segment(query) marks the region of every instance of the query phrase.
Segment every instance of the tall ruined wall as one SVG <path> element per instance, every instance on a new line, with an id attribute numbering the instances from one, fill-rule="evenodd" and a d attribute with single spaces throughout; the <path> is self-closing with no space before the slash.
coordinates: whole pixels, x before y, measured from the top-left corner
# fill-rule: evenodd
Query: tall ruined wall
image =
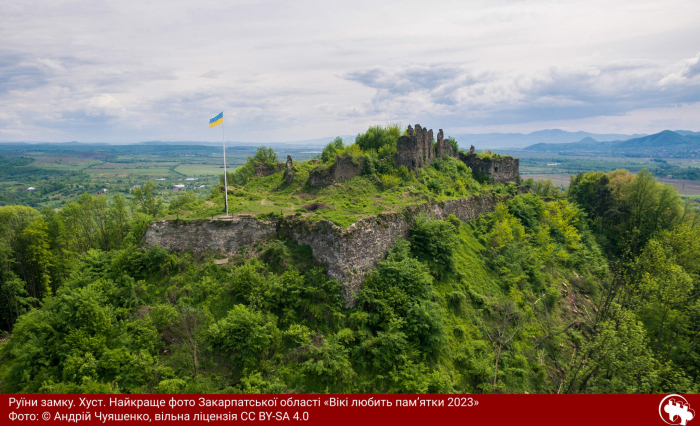
<path id="1" fill-rule="evenodd" d="M 435 149 L 437 158 L 442 158 L 445 156 L 455 157 L 456 154 L 452 145 L 444 139 L 443 129 L 439 129 L 437 139 L 436 147 Z"/>
<path id="2" fill-rule="evenodd" d="M 271 238 L 289 238 L 299 244 L 308 244 L 311 248 L 314 259 L 325 265 L 329 276 L 340 281 L 343 286 L 343 296 L 350 307 L 354 304 L 355 297 L 369 270 L 377 264 L 398 237 L 407 238 L 414 217 L 421 213 L 428 213 L 437 218 L 444 218 L 452 214 L 464 221 L 468 221 L 482 214 L 492 211 L 503 198 L 497 195 L 491 194 L 447 201 L 441 204 L 412 206 L 399 213 L 388 213 L 360 220 L 346 229 L 325 220 L 315 222 L 292 216 L 276 221 L 265 222 L 250 218 L 243 218 L 226 221 L 175 222 L 161 221 L 149 226 L 142 241 L 145 246 L 157 245 L 173 250 L 190 251 L 197 253 L 208 251 L 235 253 L 244 247 L 251 247 Z"/>
<path id="3" fill-rule="evenodd" d="M 474 173 L 489 175 L 493 183 L 504 183 L 513 182 L 517 183 L 520 181 L 519 172 L 519 159 L 515 158 L 505 157 L 493 158 L 489 159 L 479 158 L 476 153 L 467 154 L 459 152 L 459 158 L 466 165 L 470 167 Z"/>
<path id="4" fill-rule="evenodd" d="M 397 142 L 397 152 L 394 157 L 397 166 L 404 166 L 411 170 L 422 168 L 432 163 L 435 158 L 433 146 L 433 131 L 423 128 L 417 123 L 414 130 L 409 124 L 407 131 L 407 136 L 401 136 Z"/>

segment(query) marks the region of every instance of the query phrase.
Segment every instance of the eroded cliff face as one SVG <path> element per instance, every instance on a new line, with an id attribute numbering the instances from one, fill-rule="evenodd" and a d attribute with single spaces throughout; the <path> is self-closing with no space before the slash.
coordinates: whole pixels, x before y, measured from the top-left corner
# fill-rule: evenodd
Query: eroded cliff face
<path id="1" fill-rule="evenodd" d="M 288 238 L 299 244 L 310 245 L 314 259 L 325 265 L 329 276 L 340 281 L 343 287 L 343 294 L 348 306 L 354 305 L 356 295 L 367 274 L 381 259 L 397 238 L 407 238 L 414 218 L 420 214 L 429 214 L 436 218 L 441 219 L 453 214 L 462 221 L 468 221 L 482 214 L 491 212 L 504 196 L 489 194 L 480 196 L 447 201 L 440 204 L 427 204 L 409 207 L 400 212 L 380 214 L 376 217 L 365 218 L 346 228 L 339 227 L 327 220 L 315 222 L 300 217 L 287 217 L 274 221 L 260 221 L 254 218 L 242 218 L 223 221 L 176 222 L 163 221 L 152 224 L 146 231 L 142 243 L 146 246 L 158 245 L 167 249 L 200 253 L 207 251 L 220 252 L 231 254 L 237 253 L 241 248 L 254 246 L 275 238 Z"/>

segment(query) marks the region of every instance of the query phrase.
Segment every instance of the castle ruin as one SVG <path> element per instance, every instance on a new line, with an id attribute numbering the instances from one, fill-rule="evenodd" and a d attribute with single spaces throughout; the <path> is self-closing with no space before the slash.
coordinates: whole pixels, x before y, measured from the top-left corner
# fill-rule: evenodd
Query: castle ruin
<path id="1" fill-rule="evenodd" d="M 464 164 L 471 168 L 475 176 L 480 179 L 487 179 L 493 183 L 519 182 L 519 160 L 506 156 L 479 157 L 472 145 L 470 153 L 465 153 L 456 151 L 450 141 L 445 139 L 443 130 L 439 129 L 435 143 L 432 129 L 423 128 L 417 123 L 415 128 L 409 125 L 404 136 L 399 137 L 393 159 L 398 167 L 404 166 L 409 170 L 414 172 L 429 165 L 439 158 L 450 157 L 461 160 Z M 349 179 L 360 174 L 363 168 L 363 160 L 337 156 L 335 163 L 331 167 L 322 166 L 315 169 L 310 172 L 308 181 L 311 186 L 326 185 Z"/>
<path id="2" fill-rule="evenodd" d="M 519 172 L 519 159 L 508 156 L 494 156 L 490 158 L 480 158 L 476 152 L 474 146 L 471 146 L 470 152 L 467 154 L 459 151 L 459 159 L 466 165 L 471 168 L 474 175 L 477 179 L 485 177 L 489 178 L 491 183 L 505 183 L 512 182 L 519 183 L 520 179 Z"/>

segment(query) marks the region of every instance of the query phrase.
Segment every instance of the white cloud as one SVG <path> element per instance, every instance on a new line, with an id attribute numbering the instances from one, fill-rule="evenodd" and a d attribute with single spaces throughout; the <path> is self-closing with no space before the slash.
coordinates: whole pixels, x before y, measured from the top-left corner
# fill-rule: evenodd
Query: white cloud
<path id="1" fill-rule="evenodd" d="M 89 100 L 86 110 L 87 115 L 92 116 L 101 115 L 122 117 L 126 115 L 126 111 L 119 101 L 109 94 L 104 94 L 94 97 Z"/>
<path id="2" fill-rule="evenodd" d="M 399 121 L 405 124 L 429 120 L 437 127 L 466 129 L 488 126 L 527 127 L 534 123 L 569 123 L 587 120 L 586 125 L 608 126 L 615 117 L 642 116 L 633 112 L 648 109 L 674 111 L 678 105 L 700 103 L 699 82 L 700 1 L 694 0 L 595 0 L 552 3 L 547 0 L 409 1 L 397 3 L 361 0 L 329 2 L 302 0 L 292 2 L 212 0 L 197 6 L 183 0 L 160 1 L 76 2 L 69 0 L 25 0 L 4 9 L 0 19 L 0 113 L 14 117 L 0 122 L 0 129 L 22 131 L 26 140 L 141 140 L 155 139 L 204 140 L 213 138 L 204 124 L 213 113 L 223 110 L 237 140 L 261 141 L 306 139 L 358 132 L 370 124 Z M 632 132 L 658 131 L 649 120 L 625 121 Z"/>
<path id="3" fill-rule="evenodd" d="M 56 60 L 49 59 L 43 58 L 37 58 L 36 61 L 40 68 L 54 72 L 65 72 L 66 68 L 62 65 L 60 61 Z"/>

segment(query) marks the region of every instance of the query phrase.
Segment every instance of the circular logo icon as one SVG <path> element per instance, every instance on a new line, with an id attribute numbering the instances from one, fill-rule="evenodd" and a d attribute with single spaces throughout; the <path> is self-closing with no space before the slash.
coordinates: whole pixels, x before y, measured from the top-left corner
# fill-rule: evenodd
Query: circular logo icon
<path id="1" fill-rule="evenodd" d="M 695 417 L 695 412 L 691 409 L 689 404 L 683 396 L 675 394 L 671 394 L 663 398 L 659 406 L 659 415 L 664 422 L 670 425 L 679 425 L 684 426 Z"/>

